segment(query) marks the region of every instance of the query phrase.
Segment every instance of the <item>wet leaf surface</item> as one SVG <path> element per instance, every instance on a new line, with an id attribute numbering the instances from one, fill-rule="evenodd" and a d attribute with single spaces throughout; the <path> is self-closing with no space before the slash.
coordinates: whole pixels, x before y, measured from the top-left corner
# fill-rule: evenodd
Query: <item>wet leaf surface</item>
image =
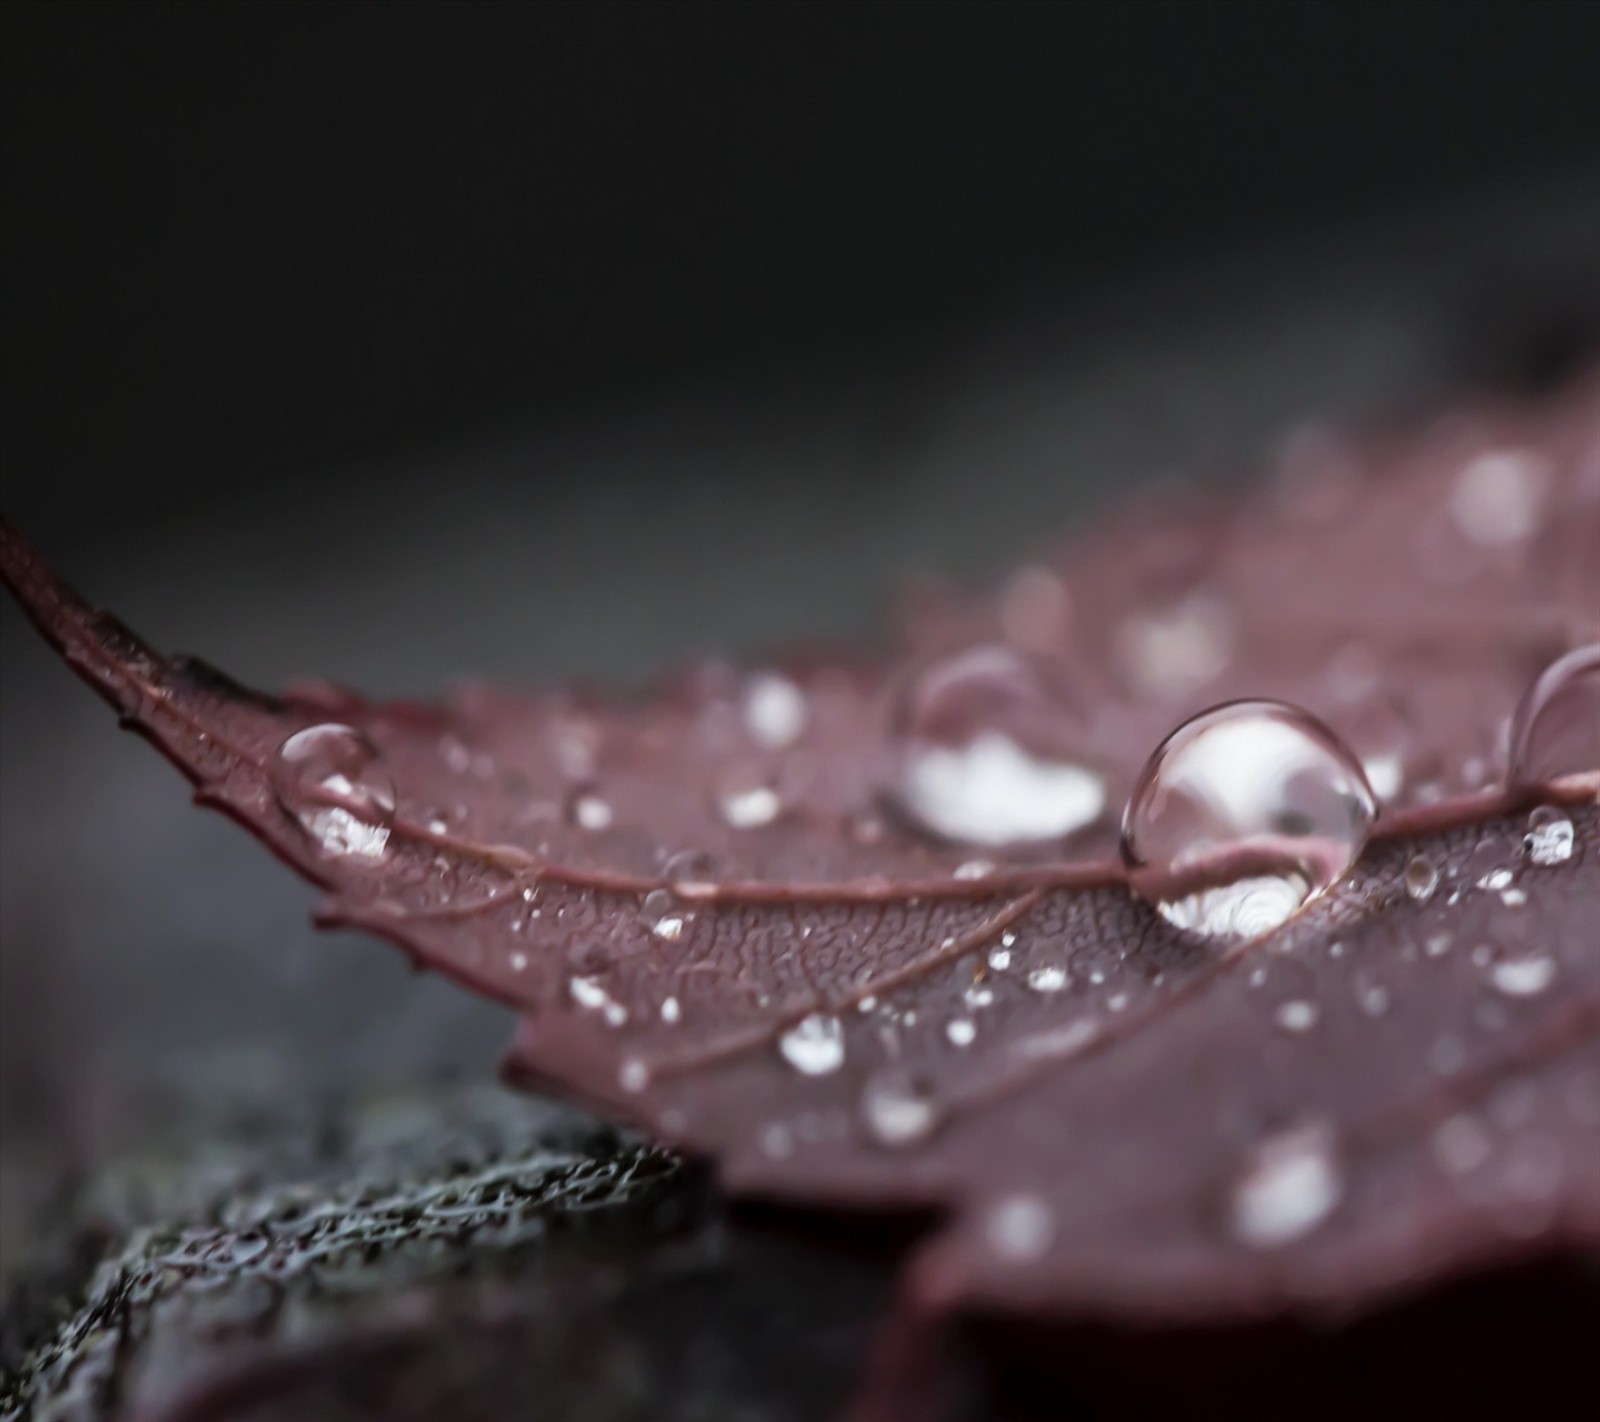
<path id="1" fill-rule="evenodd" d="M 1230 507 L 1137 512 L 978 595 L 923 595 L 882 656 L 702 667 L 637 696 L 466 689 L 441 705 L 379 704 L 327 686 L 263 697 L 190 660 L 164 658 L 76 598 L 11 530 L 0 546 L 7 582 L 73 666 L 222 808 L 327 892 L 322 921 L 369 930 L 522 1015 L 509 1067 L 713 1160 L 733 1189 L 792 1201 L 939 1210 L 909 1269 L 908 1305 L 1171 1322 L 1349 1310 L 1471 1269 L 1591 1248 L 1600 1237 L 1600 823 L 1591 766 L 1544 790 L 1502 790 L 1512 710 L 1544 666 L 1595 637 L 1600 605 L 1600 389 L 1591 381 L 1551 404 L 1442 421 L 1417 437 L 1296 448 L 1269 480 Z M 1218 942 L 1178 930 L 1129 890 L 1115 854 L 1119 812 L 1152 748 L 1189 714 L 1234 696 L 1278 697 L 1319 715 L 1361 762 L 1383 805 L 1373 842 L 1336 888 L 1259 942 Z"/>

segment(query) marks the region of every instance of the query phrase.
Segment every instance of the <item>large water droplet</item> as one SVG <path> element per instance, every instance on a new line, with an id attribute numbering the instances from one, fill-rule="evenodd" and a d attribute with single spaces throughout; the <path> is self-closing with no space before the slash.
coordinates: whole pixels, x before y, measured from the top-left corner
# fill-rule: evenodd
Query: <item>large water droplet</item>
<path id="1" fill-rule="evenodd" d="M 997 845 L 1061 838 L 1092 823 L 1104 810 L 1105 792 L 1102 778 L 1076 761 L 1069 743 L 1077 719 L 1039 664 L 1007 648 L 989 645 L 972 648 L 922 670 L 901 692 L 891 728 L 896 754 L 896 796 L 916 824 L 948 840 Z"/>
<path id="2" fill-rule="evenodd" d="M 1341 1195 L 1341 1183 L 1328 1130 L 1314 1126 L 1287 1133 L 1262 1143 L 1250 1155 L 1234 1184 L 1229 1203 L 1231 1228 L 1236 1237 L 1249 1246 L 1268 1249 L 1286 1244 L 1313 1230 L 1331 1212 Z"/>
<path id="3" fill-rule="evenodd" d="M 1209 936 L 1256 936 L 1270 930 L 1343 878 L 1364 846 L 1376 811 L 1373 796 L 1358 761 L 1327 727 L 1303 710 L 1275 701 L 1241 701 L 1218 706 L 1186 722 L 1160 746 L 1142 771 L 1124 815 L 1122 849 L 1133 887 L 1173 925 Z"/>
<path id="4" fill-rule="evenodd" d="M 779 1051 L 795 1069 L 808 1076 L 824 1075 L 840 1069 L 846 1056 L 842 1026 L 836 1017 L 815 1013 L 804 1018 L 779 1039 Z"/>
<path id="5" fill-rule="evenodd" d="M 278 751 L 272 768 L 273 788 L 282 807 L 296 818 L 324 854 L 377 860 L 385 854 L 392 827 L 396 801 L 394 784 L 382 766 L 378 752 L 369 739 L 355 728 L 335 722 L 308 727 L 287 738 Z"/>
<path id="6" fill-rule="evenodd" d="M 1533 787 L 1575 775 L 1600 778 L 1600 642 L 1571 651 L 1544 670 L 1524 696 L 1514 716 L 1510 736 L 1510 775 L 1513 785 Z"/>

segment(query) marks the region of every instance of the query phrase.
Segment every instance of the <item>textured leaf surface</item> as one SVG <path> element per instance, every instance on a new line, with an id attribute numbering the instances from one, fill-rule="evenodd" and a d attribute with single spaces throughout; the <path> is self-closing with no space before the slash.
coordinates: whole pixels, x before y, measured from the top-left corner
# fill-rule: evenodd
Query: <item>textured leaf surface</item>
<path id="1" fill-rule="evenodd" d="M 72 664 L 222 807 L 328 892 L 323 921 L 368 929 L 523 1014 L 510 1065 L 716 1160 L 733 1187 L 800 1200 L 941 1208 L 945 1220 L 913 1268 L 919 1301 L 1168 1318 L 1359 1304 L 1454 1271 L 1600 1240 L 1600 819 L 1589 783 L 1554 791 L 1574 829 L 1571 855 L 1547 865 L 1525 851 L 1528 796 L 1499 792 L 1507 720 L 1524 686 L 1556 655 L 1595 636 L 1600 593 L 1600 393 L 1592 383 L 1554 405 L 1444 422 L 1416 439 L 1300 448 L 1268 484 L 1234 506 L 1139 516 L 1061 549 L 986 596 L 924 595 L 884 659 L 701 669 L 637 698 L 466 690 L 439 707 L 374 703 L 326 687 L 263 698 L 188 660 L 162 658 L 64 588 L 14 533 L 0 547 L 8 581 Z M 1183 936 L 1128 893 L 1113 857 L 1117 812 L 1149 750 L 1188 713 L 1235 695 L 1275 696 L 1315 710 L 1390 782 L 1379 836 L 1340 889 L 1243 954 Z M 1011 727 L 1021 740 L 1040 734 L 1102 781 L 1107 809 L 1068 837 L 1018 845 L 949 843 L 904 813 L 906 707 L 946 656 L 1003 645 L 1061 691 L 1059 724 Z M 372 852 L 336 853 L 279 799 L 279 749 L 291 734 L 330 721 L 355 727 L 373 743 L 398 796 L 393 832 Z M 1430 895 L 1407 887 L 1417 859 L 1439 873 Z"/>

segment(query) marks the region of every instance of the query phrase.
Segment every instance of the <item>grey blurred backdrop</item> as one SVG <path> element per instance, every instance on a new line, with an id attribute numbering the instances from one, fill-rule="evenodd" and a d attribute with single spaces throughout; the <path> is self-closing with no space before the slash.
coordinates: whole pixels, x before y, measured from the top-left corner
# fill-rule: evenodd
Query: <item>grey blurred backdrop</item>
<path id="1" fill-rule="evenodd" d="M 918 568 L 979 576 L 1144 480 L 1238 475 L 1299 423 L 1412 409 L 1476 383 L 1550 380 L 1588 348 L 1600 305 L 1600 8 L 1575 5 L 756 6 L 10 7 L 3 42 L 3 505 L 83 587 L 161 645 L 195 652 L 263 685 L 315 674 L 385 692 L 425 692 L 468 672 L 533 683 L 589 673 L 632 680 L 693 651 L 870 634 L 897 579 Z M 509 1030 L 499 1013 L 407 971 L 385 947 L 310 933 L 310 895 L 218 817 L 194 813 L 176 776 L 61 669 L 8 605 L 0 610 L 0 1151 L 15 1200 L 18 1155 L 93 1159 L 217 1098 L 272 1113 L 361 1082 L 487 1072 Z"/>

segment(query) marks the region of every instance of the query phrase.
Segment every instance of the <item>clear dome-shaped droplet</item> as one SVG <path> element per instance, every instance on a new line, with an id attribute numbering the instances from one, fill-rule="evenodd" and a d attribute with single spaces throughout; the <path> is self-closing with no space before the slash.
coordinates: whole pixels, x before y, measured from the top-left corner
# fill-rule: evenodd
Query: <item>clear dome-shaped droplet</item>
<path id="1" fill-rule="evenodd" d="M 1431 898 L 1439 883 L 1440 874 L 1436 865 L 1425 856 L 1415 855 L 1406 864 L 1403 875 L 1406 891 L 1413 899 L 1424 902 Z"/>
<path id="2" fill-rule="evenodd" d="M 1142 771 L 1124 815 L 1122 850 L 1133 888 L 1174 925 L 1207 936 L 1254 937 L 1269 931 L 1340 880 L 1362 850 L 1375 815 L 1374 798 L 1358 761 L 1327 727 L 1304 710 L 1279 702 L 1241 701 L 1218 706 L 1186 722 L 1159 747 Z"/>
<path id="3" fill-rule="evenodd" d="M 1533 788 L 1572 776 L 1600 777 L 1600 642 L 1575 649 L 1549 666 L 1528 689 L 1515 713 L 1510 734 L 1510 777 L 1513 784 Z"/>
<path id="4" fill-rule="evenodd" d="M 1072 747 L 1078 720 L 1040 663 L 999 645 L 981 645 L 923 668 L 901 691 L 891 725 L 895 758 L 895 797 L 906 814 L 920 827 L 946 840 L 994 846 L 1059 839 L 1098 820 L 1105 807 L 1105 787 L 1100 775 L 1080 762 Z"/>
<path id="5" fill-rule="evenodd" d="M 287 738 L 277 752 L 272 769 L 274 791 L 282 807 L 296 818 L 324 854 L 377 860 L 385 854 L 392 828 L 396 801 L 395 787 L 371 741 L 357 729 L 341 723 L 325 723 L 304 729 Z"/>

